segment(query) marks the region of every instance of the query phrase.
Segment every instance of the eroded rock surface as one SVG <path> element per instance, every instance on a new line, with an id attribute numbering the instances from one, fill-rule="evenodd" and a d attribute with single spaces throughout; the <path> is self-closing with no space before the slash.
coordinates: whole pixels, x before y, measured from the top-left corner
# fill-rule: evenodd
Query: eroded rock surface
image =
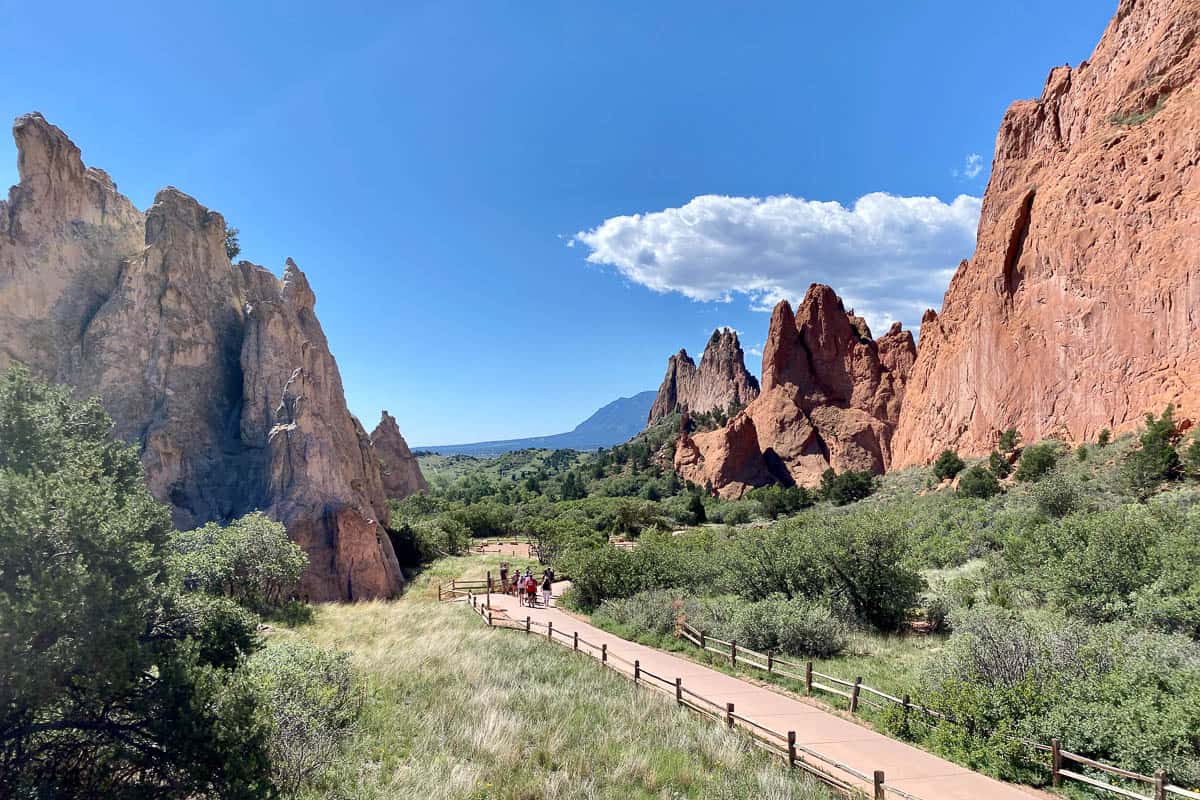
<path id="1" fill-rule="evenodd" d="M 920 348 L 893 445 L 893 459 L 898 466 L 927 463 L 947 446 L 969 455 L 987 453 L 1002 430 L 1014 426 L 1027 442 L 1053 435 L 1072 441 L 1093 440 L 1102 428 L 1124 431 L 1136 427 L 1145 413 L 1173 403 L 1187 414 L 1196 415 L 1200 376 L 1200 106 L 1200 0 L 1123 0 L 1089 61 L 1051 70 L 1040 99 L 1014 103 L 1005 114 L 997 139 L 991 179 L 983 202 L 976 252 L 954 275 L 940 314 L 929 310 L 921 323 Z"/>
<path id="2" fill-rule="evenodd" d="M 762 394 L 721 429 L 681 436 L 676 446 L 675 469 L 685 478 L 727 497 L 739 497 L 751 488 L 773 482 L 812 486 L 826 469 L 883 471 L 889 467 L 891 438 L 903 400 L 908 373 L 917 357 L 912 335 L 897 325 L 875 341 L 864 319 L 847 312 L 830 286 L 812 285 L 795 313 L 786 301 L 780 302 L 773 311 L 763 355 Z"/>
<path id="3" fill-rule="evenodd" d="M 383 485 L 386 496 L 390 498 L 402 499 L 415 493 L 428 491 L 429 487 L 420 470 L 417 460 L 413 455 L 400 431 L 396 420 L 384 409 L 379 423 L 370 436 L 371 446 L 380 464 Z"/>
<path id="4" fill-rule="evenodd" d="M 699 368 L 684 349 L 669 357 L 667 370 L 650 411 L 647 424 L 654 425 L 678 410 L 686 409 L 693 413 L 702 413 L 717 409 L 727 409 L 734 405 L 743 407 L 759 395 L 759 382 L 745 367 L 743 352 L 736 332 L 728 328 L 714 331 L 702 355 Z"/>
<path id="5" fill-rule="evenodd" d="M 232 266 L 224 250 L 225 220 L 175 188 L 161 190 L 143 215 L 101 170 L 85 167 L 79 150 L 60 129 L 33 113 L 14 123 L 20 182 L 0 205 L 0 368 L 19 361 L 47 379 L 73 385 L 81 396 L 100 395 L 120 437 L 139 443 L 152 493 L 171 505 L 176 525 L 185 528 L 262 509 L 281 522 L 310 555 L 310 567 L 299 590 L 313 600 L 389 597 L 403 587 L 403 579 L 386 532 L 387 504 L 380 469 L 363 428 L 347 409 L 339 372 L 314 311 L 315 298 L 302 271 L 289 259 L 282 280 L 248 261 Z"/>

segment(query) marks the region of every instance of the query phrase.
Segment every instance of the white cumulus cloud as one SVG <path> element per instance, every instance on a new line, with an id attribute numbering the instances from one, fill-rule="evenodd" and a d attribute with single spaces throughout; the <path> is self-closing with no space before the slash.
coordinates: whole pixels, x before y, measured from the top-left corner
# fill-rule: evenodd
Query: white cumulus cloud
<path id="1" fill-rule="evenodd" d="M 579 232 L 570 241 L 588 248 L 587 262 L 615 267 L 626 279 L 658 292 L 676 292 L 700 302 L 727 302 L 744 295 L 754 308 L 769 310 L 779 299 L 798 300 L 813 282 L 832 285 L 848 305 L 867 318 L 875 334 L 897 319 L 914 328 L 925 308 L 937 307 L 958 262 L 973 252 L 981 199 L 962 194 L 948 204 L 935 197 L 903 197 L 873 192 L 858 199 L 851 207 L 789 196 L 756 197 L 698 196 L 679 208 L 609 218 L 591 230 Z"/>

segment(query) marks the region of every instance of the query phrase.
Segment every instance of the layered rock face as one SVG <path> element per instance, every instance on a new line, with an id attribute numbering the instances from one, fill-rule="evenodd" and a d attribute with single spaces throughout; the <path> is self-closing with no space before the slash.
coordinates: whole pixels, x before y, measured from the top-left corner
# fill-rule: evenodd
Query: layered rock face
<path id="1" fill-rule="evenodd" d="M 311 558 L 300 592 L 314 600 L 386 597 L 402 588 L 403 578 L 384 528 L 388 509 L 380 469 L 364 430 L 347 409 L 338 370 L 314 312 L 315 298 L 302 272 L 289 259 L 281 282 L 265 269 L 246 262 L 231 265 L 224 248 L 225 220 L 174 188 L 161 190 L 145 214 L 139 212 L 102 171 L 84 166 L 80 152 L 62 131 L 32 113 L 14 123 L 20 181 L 0 205 L 0 369 L 18 361 L 51 381 L 71 384 L 81 396 L 99 395 L 116 423 L 115 435 L 140 444 L 151 492 L 172 507 L 175 525 L 184 528 L 261 509 L 282 522 Z"/>
<path id="2" fill-rule="evenodd" d="M 815 485 L 825 469 L 885 471 L 891 463 L 891 439 L 904 397 L 907 379 L 917 355 L 913 337 L 897 325 L 875 341 L 864 319 L 847 312 L 831 287 L 813 284 L 795 313 L 785 300 L 775 307 L 763 356 L 762 394 L 721 429 L 679 437 L 674 464 L 681 476 L 729 498 L 737 498 L 753 487 L 773 483 Z"/>
<path id="3" fill-rule="evenodd" d="M 415 493 L 428 491 L 428 484 L 421 473 L 418 463 L 401 434 L 395 419 L 384 409 L 379 423 L 370 436 L 371 447 L 380 465 L 382 481 L 385 494 L 388 498 L 402 499 Z"/>
<path id="4" fill-rule="evenodd" d="M 698 368 L 685 349 L 669 358 L 667 370 L 650 412 L 647 424 L 654 425 L 678 410 L 686 409 L 691 412 L 699 413 L 728 408 L 731 404 L 746 405 L 759 395 L 758 381 L 745 367 L 743 352 L 736 331 L 726 328 L 714 331 L 703 353 Z"/>
<path id="5" fill-rule="evenodd" d="M 1101 429 L 1134 429 L 1146 411 L 1160 411 L 1170 402 L 1195 416 L 1200 385 L 1200 50 L 1200 0 L 1123 0 L 1089 62 L 1052 69 L 1040 99 L 1014 103 L 1005 114 L 997 139 L 992 175 L 983 203 L 976 254 L 954 274 L 940 314 L 927 311 L 920 330 L 921 351 L 911 377 L 892 452 L 897 466 L 927 463 L 945 446 L 975 455 L 989 451 L 1001 430 L 1014 426 L 1027 442 L 1055 434 L 1071 441 L 1092 440 Z"/>

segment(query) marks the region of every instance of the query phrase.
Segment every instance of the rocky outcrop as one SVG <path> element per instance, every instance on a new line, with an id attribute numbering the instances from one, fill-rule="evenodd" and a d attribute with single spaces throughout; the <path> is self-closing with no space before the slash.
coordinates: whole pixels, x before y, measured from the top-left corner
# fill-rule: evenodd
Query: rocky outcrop
<path id="1" fill-rule="evenodd" d="M 1013 426 L 1027 442 L 1053 435 L 1072 441 L 1092 440 L 1103 427 L 1119 431 L 1135 428 L 1146 411 L 1160 411 L 1170 402 L 1194 416 L 1200 386 L 1200 83 L 1200 0 L 1123 0 L 1090 59 L 1076 67 L 1054 67 L 1038 100 L 1016 102 L 1006 112 L 997 138 L 992 174 L 983 203 L 976 252 L 953 276 L 940 313 L 927 312 L 920 328 L 921 351 L 913 370 L 892 451 L 897 466 L 927 463 L 944 447 L 979 455 L 993 447 L 999 432 Z"/>
<path id="2" fill-rule="evenodd" d="M 847 312 L 831 287 L 813 284 L 795 314 L 785 300 L 774 308 L 763 356 L 762 394 L 721 429 L 681 436 L 676 446 L 675 466 L 680 475 L 727 498 L 739 497 L 751 488 L 772 483 L 815 485 L 825 469 L 885 471 L 891 463 L 891 438 L 903 401 L 908 374 L 917 356 L 912 334 L 896 325 L 875 341 L 864 319 Z"/>
<path id="3" fill-rule="evenodd" d="M 419 465 L 401 434 L 395 419 L 384 409 L 379 423 L 370 436 L 371 447 L 380 465 L 384 491 L 388 498 L 402 499 L 415 493 L 428 491 L 429 487 L 420 470 Z"/>
<path id="4" fill-rule="evenodd" d="M 49 380 L 73 385 L 81 396 L 100 395 L 120 437 L 138 443 L 152 493 L 171 506 L 176 525 L 185 528 L 262 509 L 283 523 L 311 560 L 299 591 L 314 600 L 388 597 L 402 588 L 403 580 L 386 531 L 387 507 L 380 470 L 365 432 L 347 409 L 338 370 L 314 311 L 315 298 L 302 271 L 289 259 L 281 282 L 266 269 L 244 262 L 232 266 L 224 248 L 225 220 L 175 188 L 161 190 L 145 214 L 139 212 L 102 171 L 84 166 L 79 150 L 62 131 L 32 113 L 14 123 L 20 181 L 0 208 L 0 368 L 19 361 Z"/>
<path id="5" fill-rule="evenodd" d="M 714 330 L 703 353 L 698 368 L 685 349 L 669 358 L 667 371 L 651 409 L 646 425 L 654 425 L 678 410 L 686 409 L 693 413 L 702 413 L 717 409 L 727 409 L 734 405 L 743 407 L 759 395 L 758 380 L 745 368 L 743 352 L 736 332 L 728 328 Z"/>

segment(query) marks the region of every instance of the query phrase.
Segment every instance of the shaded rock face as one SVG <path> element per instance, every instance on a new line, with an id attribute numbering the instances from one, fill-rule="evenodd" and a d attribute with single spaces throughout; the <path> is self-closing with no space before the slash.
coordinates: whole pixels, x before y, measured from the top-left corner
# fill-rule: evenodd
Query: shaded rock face
<path id="1" fill-rule="evenodd" d="M 815 485 L 825 469 L 885 471 L 891 463 L 890 442 L 904 397 L 908 374 L 917 358 L 913 337 L 897 324 L 876 341 L 864 320 L 847 312 L 830 286 L 812 285 L 795 314 L 786 300 L 775 307 L 763 356 L 762 394 L 721 429 L 679 437 L 674 464 L 681 476 L 729 498 L 739 497 L 751 488 L 771 483 Z"/>
<path id="2" fill-rule="evenodd" d="M 736 331 L 726 328 L 714 331 L 705 349 L 698 368 L 685 349 L 669 358 L 667 371 L 651 409 L 647 424 L 654 425 L 678 410 L 684 409 L 696 413 L 729 408 L 731 404 L 746 405 L 759 395 L 758 381 L 745 367 L 743 352 Z"/>
<path id="3" fill-rule="evenodd" d="M 284 523 L 311 560 L 299 591 L 316 601 L 390 596 L 402 588 L 403 579 L 386 533 L 387 508 L 380 470 L 365 433 L 346 407 L 339 373 L 313 309 L 316 300 L 300 268 L 289 260 L 282 280 L 248 262 L 231 265 L 224 248 L 225 220 L 174 188 L 161 190 L 145 214 L 140 213 L 101 170 L 84 167 L 78 147 L 39 115 L 31 113 L 14 123 L 20 181 L 0 208 L 0 369 L 18 361 L 47 379 L 72 385 L 81 396 L 99 395 L 114 420 L 116 436 L 139 443 L 151 492 L 172 507 L 175 524 L 184 529 L 212 520 L 223 521 L 260 508 Z"/>
<path id="4" fill-rule="evenodd" d="M 983 203 L 976 252 L 954 275 L 940 313 L 926 312 L 920 331 L 921 351 L 913 370 L 892 451 L 897 466 L 927 463 L 947 446 L 972 455 L 989 451 L 1001 430 L 1014 426 L 1028 442 L 1055 434 L 1071 441 L 1092 440 L 1103 427 L 1120 431 L 1135 428 L 1146 411 L 1161 411 L 1169 402 L 1194 415 L 1200 383 L 1200 88 L 1200 2 L 1194 0 L 1123 0 L 1089 61 L 1051 70 L 1040 99 L 1014 103 L 1005 114 L 997 139 L 991 179 Z"/>
<path id="5" fill-rule="evenodd" d="M 384 409 L 379 423 L 370 436 L 371 447 L 380 465 L 383 487 L 387 498 L 402 499 L 415 493 L 428 491 L 429 487 L 420 470 L 419 465 L 400 432 L 395 419 Z"/>

